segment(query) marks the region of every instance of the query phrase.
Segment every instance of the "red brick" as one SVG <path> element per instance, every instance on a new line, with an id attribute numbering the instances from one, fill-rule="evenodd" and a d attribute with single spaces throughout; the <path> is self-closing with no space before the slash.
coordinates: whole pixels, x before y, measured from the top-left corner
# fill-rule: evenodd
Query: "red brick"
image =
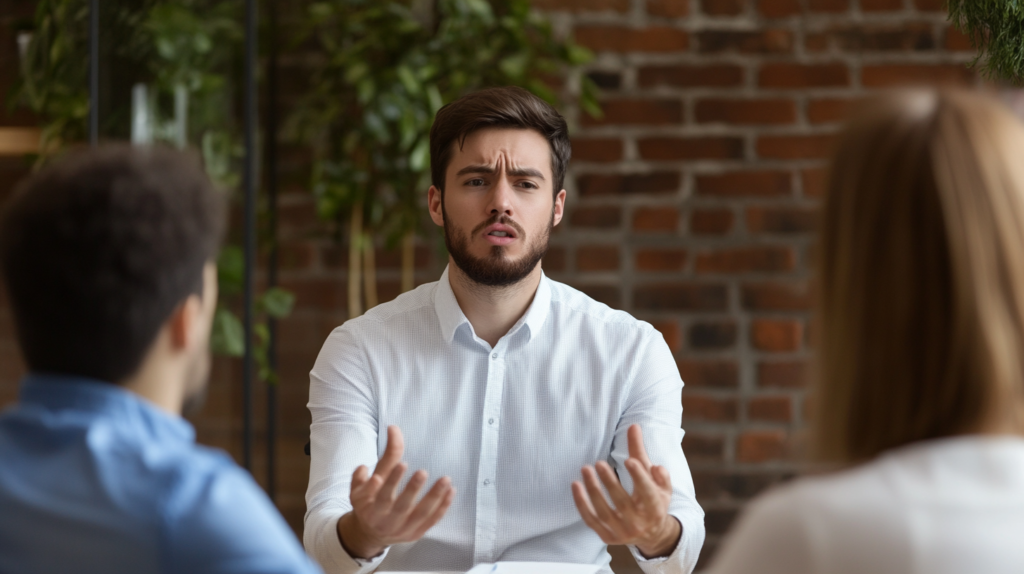
<path id="1" fill-rule="evenodd" d="M 804 196 L 818 198 L 824 196 L 828 181 L 827 170 L 824 168 L 810 168 L 801 171 L 801 179 Z"/>
<path id="2" fill-rule="evenodd" d="M 683 414 L 686 420 L 726 423 L 733 423 L 737 421 L 738 415 L 738 406 L 736 398 L 724 398 L 686 393 L 682 396 Z"/>
<path id="3" fill-rule="evenodd" d="M 687 432 L 684 436 L 682 443 L 682 447 L 688 461 L 692 463 L 697 462 L 716 462 L 720 463 L 724 461 L 725 443 L 724 438 L 719 435 L 709 435 L 701 433 Z"/>
<path id="4" fill-rule="evenodd" d="M 969 85 L 973 83 L 974 73 L 963 64 L 881 64 L 879 65 L 865 65 L 862 71 L 862 82 L 865 87 L 879 87 L 903 85 Z"/>
<path id="5" fill-rule="evenodd" d="M 647 11 L 649 15 L 671 18 L 681 18 L 689 15 L 689 0 L 646 0 Z"/>
<path id="6" fill-rule="evenodd" d="M 576 287 L 588 296 L 613 308 L 621 308 L 621 288 L 617 285 L 591 285 L 583 284 Z"/>
<path id="7" fill-rule="evenodd" d="M 813 87 L 833 87 L 848 86 L 850 82 L 849 69 L 843 64 L 838 63 L 816 64 L 770 63 L 762 66 L 759 75 L 759 83 L 760 87 L 777 88 L 789 88 L 793 89 Z"/>
<path id="8" fill-rule="evenodd" d="M 787 396 L 756 396 L 749 399 L 747 403 L 747 416 L 748 420 L 761 422 L 771 422 L 788 423 L 792 421 L 793 416 L 792 399 Z"/>
<path id="9" fill-rule="evenodd" d="M 684 359 L 677 362 L 681 377 L 686 387 L 691 388 L 697 387 L 704 388 L 736 388 L 738 384 L 738 367 L 736 362 L 729 360 L 702 360 Z"/>
<path id="10" fill-rule="evenodd" d="M 594 228 L 615 228 L 620 227 L 622 211 L 620 207 L 616 206 L 602 206 L 598 207 L 579 207 L 572 211 L 570 218 L 571 223 L 573 227 Z"/>
<path id="11" fill-rule="evenodd" d="M 685 249 L 662 248 L 648 248 L 646 249 L 638 249 L 635 254 L 635 268 L 639 271 L 678 271 L 682 269 L 686 261 L 687 253 Z"/>
<path id="12" fill-rule="evenodd" d="M 764 282 L 762 283 L 750 283 L 742 285 L 741 296 L 743 308 L 747 310 L 762 311 L 804 311 L 811 308 L 811 299 L 810 290 L 806 282 Z"/>
<path id="13" fill-rule="evenodd" d="M 970 37 L 953 27 L 948 27 L 945 32 L 945 38 L 944 45 L 945 49 L 953 51 L 972 51 L 975 49 L 972 45 Z"/>
<path id="14" fill-rule="evenodd" d="M 698 51 L 702 53 L 713 53 L 736 52 L 750 54 L 769 54 L 792 53 L 794 45 L 794 37 L 791 31 L 783 29 L 766 29 L 755 31 L 720 30 L 707 30 L 696 33 Z"/>
<path id="15" fill-rule="evenodd" d="M 316 263 L 317 250 L 316 245 L 309 241 L 296 241 L 292 242 L 280 242 L 278 250 L 278 265 L 281 270 L 296 270 L 309 269 Z M 260 258 L 262 266 L 267 264 L 266 253 L 262 253 Z"/>
<path id="16" fill-rule="evenodd" d="M 619 249 L 615 246 L 582 246 L 577 249 L 576 256 L 576 266 L 579 271 L 611 271 L 618 270 L 619 266 Z"/>
<path id="17" fill-rule="evenodd" d="M 781 361 L 777 362 L 762 362 L 758 364 L 757 370 L 758 386 L 766 388 L 799 389 L 805 387 L 808 368 L 804 361 Z"/>
<path id="18" fill-rule="evenodd" d="M 781 18 L 796 15 L 801 12 L 800 0 L 758 0 L 758 10 L 761 15 L 768 18 Z"/>
<path id="19" fill-rule="evenodd" d="M 791 195 L 791 177 L 788 172 L 776 171 L 741 171 L 712 175 L 701 175 L 696 178 L 696 186 L 697 194 L 704 195 L 727 197 L 774 197 Z"/>
<path id="20" fill-rule="evenodd" d="M 633 295 L 634 305 L 637 309 L 656 311 L 673 310 L 686 311 L 725 311 L 728 303 L 728 293 L 725 285 L 698 283 L 658 283 L 635 286 Z"/>
<path id="21" fill-rule="evenodd" d="M 752 233 L 787 234 L 797 234 L 808 233 L 814 230 L 816 219 L 816 210 L 808 207 L 789 206 L 791 207 L 749 207 L 746 212 L 746 226 L 748 231 Z"/>
<path id="22" fill-rule="evenodd" d="M 682 160 L 705 159 L 743 159 L 743 139 L 738 137 L 651 137 L 638 139 L 637 143 L 641 158 L 651 160 Z"/>
<path id="23" fill-rule="evenodd" d="M 828 34 L 822 33 L 807 33 L 805 36 L 805 49 L 810 52 L 823 52 L 827 50 L 829 46 L 829 38 Z"/>
<path id="24" fill-rule="evenodd" d="M 844 98 L 823 98 L 821 99 L 814 99 L 809 101 L 807 110 L 808 120 L 812 123 L 816 124 L 841 122 L 846 120 L 856 100 Z"/>
<path id="25" fill-rule="evenodd" d="M 656 172 L 647 174 L 587 174 L 578 177 L 578 187 L 581 197 L 616 195 L 655 194 L 672 193 L 678 191 L 681 183 L 681 175 L 677 172 Z"/>
<path id="26" fill-rule="evenodd" d="M 680 217 L 679 211 L 675 207 L 667 206 L 661 207 L 639 207 L 634 211 L 632 225 L 634 231 L 639 232 L 672 232 L 677 231 Z"/>
<path id="27" fill-rule="evenodd" d="M 808 7 L 811 12 L 826 12 L 830 13 L 843 12 L 849 10 L 849 0 L 808 0 Z"/>
<path id="28" fill-rule="evenodd" d="M 932 23 L 913 22 L 896 25 L 886 24 L 882 25 L 864 24 L 836 27 L 828 31 L 826 35 L 840 51 L 851 52 L 888 51 L 927 51 L 936 49 L 934 29 Z"/>
<path id="29" fill-rule="evenodd" d="M 713 64 L 709 65 L 656 65 L 640 67 L 638 73 L 638 82 L 641 87 L 667 86 L 676 87 L 724 87 L 739 86 L 743 81 L 743 70 L 740 66 L 729 64 Z"/>
<path id="30" fill-rule="evenodd" d="M 816 134 L 812 135 L 764 136 L 758 138 L 756 148 L 758 157 L 768 159 L 824 159 L 830 156 L 836 140 L 836 134 Z"/>
<path id="31" fill-rule="evenodd" d="M 556 246 L 550 246 L 543 259 L 542 268 L 548 272 L 560 272 L 567 270 L 567 255 L 564 247 Z"/>
<path id="32" fill-rule="evenodd" d="M 900 11 L 904 9 L 904 5 L 903 0 L 860 0 L 860 4 L 861 10 L 867 12 L 890 11 Z"/>
<path id="33" fill-rule="evenodd" d="M 283 236 L 294 236 L 315 228 L 320 225 L 320 220 L 317 214 L 315 202 L 311 195 L 297 196 L 300 194 L 289 194 L 288 200 L 280 202 L 277 213 L 277 220 L 279 231 Z"/>
<path id="34" fill-rule="evenodd" d="M 294 278 L 282 279 L 280 287 L 290 291 L 295 295 L 296 299 L 295 303 L 297 308 L 302 309 L 334 310 L 347 308 L 347 297 L 345 284 L 333 278 L 316 277 L 318 278 Z"/>
<path id="35" fill-rule="evenodd" d="M 630 0 L 530 0 L 531 7 L 545 11 L 588 12 L 611 11 L 622 13 L 627 12 L 630 7 Z"/>
<path id="36" fill-rule="evenodd" d="M 915 6 L 919 11 L 930 12 L 944 12 L 946 9 L 946 0 L 915 0 L 914 2 Z"/>
<path id="37" fill-rule="evenodd" d="M 677 321 L 673 320 L 653 320 L 650 324 L 660 332 L 665 340 L 667 345 L 672 352 L 680 350 L 682 346 L 682 339 L 681 330 Z"/>
<path id="38" fill-rule="evenodd" d="M 575 39 L 577 43 L 597 52 L 605 51 L 620 52 L 679 52 L 689 49 L 689 38 L 687 32 L 681 29 L 663 26 L 654 26 L 646 28 L 634 28 L 618 26 L 590 25 L 592 26 L 577 27 L 575 31 Z"/>
<path id="39" fill-rule="evenodd" d="M 795 266 L 795 254 L 791 248 L 778 246 L 765 246 L 761 247 L 746 247 L 714 250 L 698 254 L 695 263 L 695 272 L 700 274 L 713 273 L 781 272 L 794 270 Z"/>
<path id="40" fill-rule="evenodd" d="M 683 110 L 681 100 L 629 99 L 615 99 L 606 101 L 601 104 L 604 114 L 603 118 L 597 119 L 585 114 L 582 123 L 587 126 L 606 125 L 612 124 L 621 125 L 656 125 L 677 124 L 683 122 Z"/>
<path id="41" fill-rule="evenodd" d="M 737 438 L 736 453 L 736 461 L 743 463 L 762 463 L 784 459 L 787 451 L 787 437 L 785 432 L 780 430 L 745 431 Z"/>
<path id="42" fill-rule="evenodd" d="M 621 160 L 623 155 L 623 147 L 622 140 L 615 138 L 593 138 L 589 139 L 573 139 L 571 143 L 572 147 L 572 160 L 579 161 L 612 162 Z"/>
<path id="43" fill-rule="evenodd" d="M 402 254 L 400 248 L 390 249 L 383 249 L 377 248 L 375 258 L 376 264 L 379 269 L 401 269 L 402 263 Z M 434 251 L 430 246 L 424 245 L 416 245 L 414 251 L 414 265 L 416 269 L 430 269 L 431 264 Z M 346 265 L 347 263 L 347 246 L 346 249 Z"/>
<path id="44" fill-rule="evenodd" d="M 775 319 L 758 319 L 751 322 L 751 341 L 755 349 L 771 352 L 792 352 L 800 349 L 804 335 L 803 323 L 799 321 Z"/>
<path id="45" fill-rule="evenodd" d="M 690 233 L 700 235 L 720 235 L 728 233 L 732 229 L 734 218 L 734 214 L 730 209 L 709 208 L 707 209 L 695 209 L 691 215 L 690 222 Z"/>
<path id="46" fill-rule="evenodd" d="M 702 12 L 708 15 L 719 16 L 732 16 L 740 14 L 744 9 L 745 0 L 701 0 L 701 8 Z"/>
<path id="47" fill-rule="evenodd" d="M 787 99 L 705 99 L 696 101 L 695 116 L 698 123 L 712 123 L 716 122 L 743 125 L 750 125 L 789 124 L 796 121 L 796 106 L 794 101 Z"/>
<path id="48" fill-rule="evenodd" d="M 697 350 L 724 349 L 734 347 L 737 339 L 737 324 L 732 321 L 700 321 L 691 325 L 688 331 L 689 348 Z"/>

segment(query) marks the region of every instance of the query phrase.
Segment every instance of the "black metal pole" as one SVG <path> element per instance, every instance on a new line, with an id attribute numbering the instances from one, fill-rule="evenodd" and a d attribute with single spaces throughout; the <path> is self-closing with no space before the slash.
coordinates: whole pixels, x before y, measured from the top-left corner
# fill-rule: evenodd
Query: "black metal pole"
<path id="1" fill-rule="evenodd" d="M 274 287 L 277 283 L 278 250 L 277 245 L 277 179 L 278 175 L 277 154 L 277 71 L 278 62 L 277 41 L 277 0 L 268 0 L 268 52 L 267 85 L 266 145 L 265 158 L 267 168 L 268 218 L 269 233 L 271 238 L 268 256 L 268 287 Z M 276 484 L 277 388 L 276 384 L 268 384 L 267 392 L 267 492 L 271 500 L 275 500 Z M 271 370 L 276 373 L 277 369 L 276 330 L 276 320 L 271 317 L 268 321 L 268 360 Z"/>
<path id="2" fill-rule="evenodd" d="M 99 124 L 98 120 L 99 112 L 98 108 L 99 102 L 99 70 L 100 64 L 99 59 L 99 0 L 90 0 L 89 27 L 89 51 L 90 55 L 89 66 L 89 115 L 88 119 L 89 141 L 91 146 L 97 146 L 99 138 Z"/>
<path id="3" fill-rule="evenodd" d="M 245 0 L 245 27 L 244 96 L 244 136 L 245 152 L 243 182 L 244 202 L 244 252 L 245 264 L 244 287 L 244 325 L 245 347 L 243 370 L 243 463 L 246 469 L 252 470 L 252 430 L 253 409 L 252 392 L 254 369 L 253 335 L 254 317 L 254 274 L 256 262 L 256 172 L 256 73 L 256 0 Z"/>

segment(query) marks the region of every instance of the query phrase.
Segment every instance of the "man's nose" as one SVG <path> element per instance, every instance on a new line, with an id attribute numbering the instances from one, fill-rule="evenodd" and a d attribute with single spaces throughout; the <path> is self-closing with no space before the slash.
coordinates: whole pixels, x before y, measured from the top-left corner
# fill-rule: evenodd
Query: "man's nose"
<path id="1" fill-rule="evenodd" d="M 513 202 L 514 192 L 508 179 L 501 176 L 492 190 L 488 207 L 488 213 L 491 215 L 500 215 L 513 216 Z"/>

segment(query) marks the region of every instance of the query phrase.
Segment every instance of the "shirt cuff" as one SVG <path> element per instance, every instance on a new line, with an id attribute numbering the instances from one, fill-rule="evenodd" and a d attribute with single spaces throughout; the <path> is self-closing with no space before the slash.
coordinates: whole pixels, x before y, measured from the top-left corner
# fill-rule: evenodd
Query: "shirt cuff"
<path id="1" fill-rule="evenodd" d="M 635 545 L 629 545 L 627 546 L 638 564 L 645 572 L 660 571 L 657 567 L 669 561 L 677 561 L 679 555 L 683 546 L 683 542 L 685 537 L 683 521 L 674 515 L 670 514 L 680 525 L 680 535 L 676 546 L 669 555 L 652 558 L 647 558 L 643 556 Z"/>
<path id="2" fill-rule="evenodd" d="M 390 547 L 386 547 L 381 554 L 371 559 L 362 559 L 351 556 L 340 542 L 337 529 L 337 519 L 328 522 L 331 528 L 322 530 L 318 546 L 322 549 L 321 556 L 325 553 L 330 564 L 321 564 L 326 572 L 332 574 L 367 574 L 374 571 L 386 557 Z"/>

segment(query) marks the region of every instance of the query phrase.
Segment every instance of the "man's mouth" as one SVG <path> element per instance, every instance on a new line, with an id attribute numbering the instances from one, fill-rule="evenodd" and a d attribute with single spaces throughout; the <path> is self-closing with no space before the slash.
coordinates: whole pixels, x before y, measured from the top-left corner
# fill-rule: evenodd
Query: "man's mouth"
<path id="1" fill-rule="evenodd" d="M 493 245 L 502 246 L 510 244 L 517 238 L 517 233 L 513 227 L 503 224 L 497 223 L 489 226 L 484 230 L 484 235 L 486 240 Z"/>

